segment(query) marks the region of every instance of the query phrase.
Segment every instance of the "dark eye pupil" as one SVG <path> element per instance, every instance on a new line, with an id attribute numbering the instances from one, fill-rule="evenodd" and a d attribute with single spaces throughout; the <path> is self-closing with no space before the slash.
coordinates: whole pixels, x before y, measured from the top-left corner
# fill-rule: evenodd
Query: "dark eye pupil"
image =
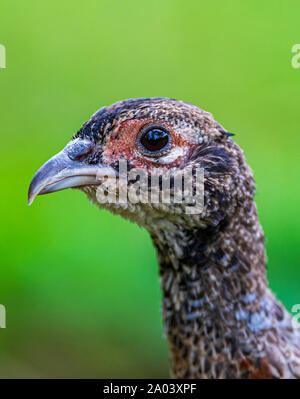
<path id="1" fill-rule="evenodd" d="M 168 133 L 161 129 L 157 128 L 151 128 L 153 129 L 149 130 L 142 135 L 141 139 L 141 143 L 148 151 L 152 151 L 153 152 L 158 151 L 162 149 L 167 145 L 169 140 L 169 136 Z"/>

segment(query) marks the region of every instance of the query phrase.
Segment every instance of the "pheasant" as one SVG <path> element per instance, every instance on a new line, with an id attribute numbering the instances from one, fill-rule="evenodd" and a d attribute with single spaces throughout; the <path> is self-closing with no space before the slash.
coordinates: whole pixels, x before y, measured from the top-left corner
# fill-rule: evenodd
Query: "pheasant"
<path id="1" fill-rule="evenodd" d="M 36 196 L 72 187 L 83 191 L 93 203 L 142 226 L 148 230 L 158 254 L 160 280 L 162 291 L 162 308 L 163 320 L 170 353 L 172 378 L 300 378 L 300 332 L 287 311 L 270 290 L 266 278 L 264 236 L 258 217 L 254 199 L 255 185 L 251 170 L 247 164 L 242 150 L 233 140 L 230 133 L 214 120 L 212 115 L 189 103 L 166 98 L 142 98 L 125 100 L 100 109 L 86 122 L 62 151 L 50 159 L 36 172 L 29 189 L 29 205 Z M 126 202 L 105 202 L 96 195 L 102 178 L 120 180 L 118 170 L 121 160 L 126 160 L 130 169 L 139 168 L 149 176 L 174 176 L 177 171 L 200 167 L 204 170 L 204 204 L 201 213 L 186 213 L 184 203 L 142 203 L 130 200 Z"/>

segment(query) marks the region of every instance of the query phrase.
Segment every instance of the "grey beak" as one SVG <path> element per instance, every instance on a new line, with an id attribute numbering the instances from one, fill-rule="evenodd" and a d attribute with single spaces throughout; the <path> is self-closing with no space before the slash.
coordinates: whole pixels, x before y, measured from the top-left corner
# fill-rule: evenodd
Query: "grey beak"
<path id="1" fill-rule="evenodd" d="M 54 192 L 68 188 L 89 185 L 96 185 L 101 183 L 101 178 L 107 177 L 117 177 L 117 172 L 112 167 L 100 164 L 96 165 L 90 165 L 80 160 L 93 151 L 95 144 L 88 140 L 76 139 L 68 143 L 63 150 L 48 160 L 45 164 L 41 166 L 35 174 L 31 182 L 28 193 L 28 205 L 31 204 L 36 196 L 49 193 Z"/>

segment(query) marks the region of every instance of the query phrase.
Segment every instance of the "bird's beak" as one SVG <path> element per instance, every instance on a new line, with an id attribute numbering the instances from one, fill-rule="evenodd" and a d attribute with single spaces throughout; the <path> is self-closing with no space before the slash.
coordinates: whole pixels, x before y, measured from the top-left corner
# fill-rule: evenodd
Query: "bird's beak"
<path id="1" fill-rule="evenodd" d="M 66 147 L 60 152 L 48 160 L 45 164 L 41 166 L 35 174 L 31 182 L 28 193 L 28 204 L 30 205 L 36 196 L 49 193 L 54 192 L 68 188 L 89 185 L 96 185 L 101 183 L 101 178 L 107 177 L 117 177 L 117 172 L 112 167 L 100 164 L 94 165 L 90 165 L 82 161 L 82 159 L 93 152 L 95 144 L 88 140 L 76 139 L 68 143 Z"/>

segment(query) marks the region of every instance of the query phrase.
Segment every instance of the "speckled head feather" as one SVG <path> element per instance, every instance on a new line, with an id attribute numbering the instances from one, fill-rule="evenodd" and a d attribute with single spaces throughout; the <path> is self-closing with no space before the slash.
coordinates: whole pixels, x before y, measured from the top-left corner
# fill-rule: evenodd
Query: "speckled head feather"
<path id="1" fill-rule="evenodd" d="M 192 104 L 186 102 L 165 98 L 140 98 L 120 101 L 110 106 L 101 108 L 84 124 L 74 137 L 82 137 L 86 136 L 96 142 L 101 141 L 106 137 L 107 133 L 126 120 L 134 120 L 153 119 L 170 123 L 174 126 L 182 128 L 193 126 L 193 134 L 188 136 L 195 140 L 197 131 L 199 136 L 204 135 L 219 136 L 227 133 L 212 117 L 210 113 L 204 111 Z"/>
<path id="2" fill-rule="evenodd" d="M 126 160 L 131 167 L 141 168 L 150 176 L 174 176 L 178 171 L 196 167 L 204 168 L 204 208 L 200 214 L 192 215 L 185 214 L 182 204 L 154 204 L 148 203 L 102 204 L 96 194 L 97 184 L 87 184 L 80 187 L 94 203 L 139 224 L 148 230 L 157 250 L 160 269 L 160 278 L 163 295 L 162 308 L 165 329 L 170 349 L 172 376 L 182 378 L 300 378 L 300 331 L 293 326 L 290 316 L 281 303 L 277 301 L 268 287 L 266 279 L 264 237 L 258 218 L 254 200 L 255 186 L 252 173 L 239 146 L 232 140 L 231 135 L 210 114 L 189 103 L 163 98 L 143 98 L 122 101 L 99 110 L 87 121 L 74 137 L 74 141 L 79 140 L 84 149 L 78 155 L 77 167 L 99 165 L 115 170 L 121 160 Z M 141 133 L 149 126 L 162 131 L 164 135 L 168 134 L 168 144 L 159 151 L 147 151 L 141 144 Z"/>

